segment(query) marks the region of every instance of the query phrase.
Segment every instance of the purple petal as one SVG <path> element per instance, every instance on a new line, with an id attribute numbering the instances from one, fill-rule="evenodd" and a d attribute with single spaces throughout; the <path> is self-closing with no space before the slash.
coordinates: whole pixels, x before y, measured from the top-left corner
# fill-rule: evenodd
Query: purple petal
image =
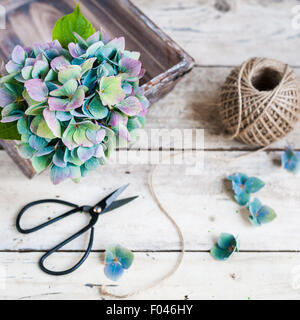
<path id="1" fill-rule="evenodd" d="M 6 65 L 7 66 L 5 66 L 8 73 L 14 73 L 20 71 L 22 68 L 22 66 L 14 63 L 13 61 L 9 61 Z"/>
<path id="2" fill-rule="evenodd" d="M 48 100 L 49 108 L 51 111 L 66 111 L 66 108 L 68 104 L 68 100 L 67 99 L 63 99 L 52 97 L 51 96 Z"/>
<path id="3" fill-rule="evenodd" d="M 110 122 L 110 126 L 115 127 L 116 127 L 123 123 L 123 116 L 121 114 L 114 112 L 112 112 Z"/>
<path id="4" fill-rule="evenodd" d="M 106 131 L 103 129 L 101 129 L 97 131 L 87 130 L 86 135 L 89 140 L 95 144 L 97 144 L 101 143 L 104 139 L 106 135 Z"/>
<path id="5" fill-rule="evenodd" d="M 89 46 L 99 41 L 100 41 L 100 32 L 98 31 L 96 32 L 89 37 L 86 41 L 87 42 Z"/>
<path id="6" fill-rule="evenodd" d="M 11 116 L 7 116 L 9 117 L 2 118 L 1 122 L 3 123 L 7 123 L 16 121 L 22 118 L 24 116 L 22 115 L 13 115 Z"/>
<path id="7" fill-rule="evenodd" d="M 64 68 L 65 67 L 71 64 L 69 63 L 68 59 L 67 61 L 65 57 L 61 56 L 56 58 L 51 61 L 51 67 L 54 71 L 58 72 Z"/>
<path id="8" fill-rule="evenodd" d="M 69 43 L 68 46 L 69 52 L 73 58 L 78 58 L 80 55 L 79 51 L 78 53 L 78 48 L 76 44 L 74 43 Z"/>
<path id="9" fill-rule="evenodd" d="M 100 29 L 101 33 L 101 41 L 105 44 L 107 44 L 111 39 L 111 38 L 106 31 L 102 28 Z"/>
<path id="10" fill-rule="evenodd" d="M 61 136 L 61 127 L 60 123 L 57 119 L 54 111 L 51 111 L 47 109 L 44 109 L 43 114 L 45 120 L 49 128 L 55 136 L 60 138 Z"/>
<path id="11" fill-rule="evenodd" d="M 19 45 L 18 45 L 13 49 L 11 57 L 14 62 L 18 64 L 23 65 L 25 61 L 26 55 L 27 55 L 24 49 Z"/>
<path id="12" fill-rule="evenodd" d="M 129 116 L 134 116 L 139 114 L 142 110 L 142 106 L 139 100 L 135 97 L 132 96 L 127 98 L 117 105 L 115 106 L 125 114 Z"/>
<path id="13" fill-rule="evenodd" d="M 46 101 L 47 96 L 48 94 L 48 90 L 46 84 L 40 79 L 32 79 L 25 82 L 25 87 L 30 97 L 34 100 L 40 102 Z"/>
<path id="14" fill-rule="evenodd" d="M 5 89 L 1 88 L 0 89 L 0 106 L 3 107 L 4 107 L 9 104 L 13 102 L 14 102 L 15 99 L 11 96 L 8 93 Z"/>
<path id="15" fill-rule="evenodd" d="M 139 75 L 140 74 L 142 65 L 140 61 L 129 58 L 122 58 L 119 63 L 120 68 L 121 72 L 128 74 L 131 77 L 135 77 Z"/>
<path id="16" fill-rule="evenodd" d="M 36 59 L 32 58 L 28 58 L 25 60 L 25 64 L 24 67 L 33 66 L 36 61 Z"/>
<path id="17" fill-rule="evenodd" d="M 77 154 L 79 158 L 82 162 L 85 162 L 94 156 L 95 152 L 95 150 L 96 149 L 92 148 L 79 147 L 77 151 Z"/>

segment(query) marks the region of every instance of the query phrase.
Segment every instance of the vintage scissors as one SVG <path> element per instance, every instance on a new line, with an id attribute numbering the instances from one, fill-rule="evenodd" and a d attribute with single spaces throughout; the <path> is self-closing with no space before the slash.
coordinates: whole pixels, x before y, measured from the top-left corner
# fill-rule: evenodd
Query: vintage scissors
<path id="1" fill-rule="evenodd" d="M 94 206 L 80 206 L 66 201 L 55 199 L 48 199 L 32 202 L 26 205 L 18 214 L 16 222 L 16 227 L 19 232 L 25 234 L 33 233 L 73 214 L 79 212 L 85 212 L 90 214 L 91 218 L 87 226 L 86 226 L 76 233 L 47 252 L 40 258 L 39 265 L 41 270 L 51 275 L 65 275 L 71 273 L 81 266 L 84 261 L 86 260 L 90 253 L 92 248 L 94 236 L 94 227 L 98 220 L 99 216 L 103 214 L 118 208 L 136 199 L 138 196 L 127 198 L 120 200 L 115 199 L 128 187 L 128 183 L 116 190 L 103 199 Z M 89 230 L 90 230 L 90 237 L 88 247 L 80 261 L 71 268 L 63 271 L 52 271 L 46 268 L 44 265 L 45 260 L 51 255 L 70 242 Z M 23 215 L 27 210 L 36 205 L 42 204 L 44 203 L 58 203 L 75 208 L 67 212 L 38 226 L 28 229 L 21 228 L 20 221 Z"/>

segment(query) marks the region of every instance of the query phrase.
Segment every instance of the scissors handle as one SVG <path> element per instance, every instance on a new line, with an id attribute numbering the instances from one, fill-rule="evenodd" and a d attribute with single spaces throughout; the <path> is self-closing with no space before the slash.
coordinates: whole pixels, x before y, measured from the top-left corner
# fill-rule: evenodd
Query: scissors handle
<path id="1" fill-rule="evenodd" d="M 62 242 L 47 252 L 40 258 L 39 265 L 41 270 L 48 274 L 57 276 L 64 275 L 71 273 L 80 267 L 85 260 L 86 260 L 90 253 L 92 248 L 94 237 L 94 228 L 92 223 L 90 223 L 90 224 L 72 236 Z M 91 228 L 89 243 L 87 248 L 82 258 L 72 267 L 66 270 L 62 271 L 53 271 L 49 269 L 46 268 L 44 264 L 46 259 L 51 255 L 56 252 L 61 248 L 81 235 L 89 230 Z"/>
<path id="2" fill-rule="evenodd" d="M 28 234 L 37 231 L 50 225 L 54 223 L 75 213 L 83 210 L 83 207 L 79 207 L 78 205 L 65 201 L 57 199 L 44 199 L 46 200 L 41 200 L 33 202 L 30 203 L 23 208 L 22 208 L 17 217 L 16 222 L 16 227 L 19 232 L 24 234 Z M 56 203 L 65 205 L 67 206 L 75 208 L 57 217 L 30 229 L 25 229 L 21 228 L 20 223 L 22 217 L 25 212 L 32 207 L 44 203 Z"/>

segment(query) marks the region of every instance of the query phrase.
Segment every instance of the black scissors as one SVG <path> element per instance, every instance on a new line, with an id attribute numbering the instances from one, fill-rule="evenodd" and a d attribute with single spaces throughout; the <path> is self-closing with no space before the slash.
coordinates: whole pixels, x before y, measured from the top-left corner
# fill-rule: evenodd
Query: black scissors
<path id="1" fill-rule="evenodd" d="M 39 266 L 41 270 L 51 275 L 65 275 L 71 273 L 81 266 L 82 264 L 87 258 L 92 248 L 94 236 L 94 227 L 98 220 L 99 215 L 106 213 L 122 206 L 136 199 L 138 196 L 127 198 L 120 200 L 116 200 L 117 198 L 128 186 L 127 184 L 114 191 L 94 206 L 80 206 L 66 201 L 55 199 L 48 199 L 32 202 L 26 205 L 18 214 L 16 222 L 16 228 L 20 233 L 27 234 L 37 231 L 71 215 L 78 212 L 85 212 L 91 215 L 90 223 L 82 229 L 44 254 L 40 259 Z M 71 268 L 63 271 L 52 271 L 46 268 L 44 265 L 45 260 L 51 255 L 70 242 L 91 229 L 88 247 L 84 255 L 78 263 Z M 20 223 L 21 218 L 26 211 L 33 206 L 38 205 L 43 203 L 58 203 L 75 208 L 59 216 L 31 229 L 25 229 L 21 228 Z"/>

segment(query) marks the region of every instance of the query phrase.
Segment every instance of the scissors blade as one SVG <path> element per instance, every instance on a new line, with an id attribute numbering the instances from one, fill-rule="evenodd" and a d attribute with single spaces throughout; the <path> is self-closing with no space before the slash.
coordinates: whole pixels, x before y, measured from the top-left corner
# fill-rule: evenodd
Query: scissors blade
<path id="1" fill-rule="evenodd" d="M 109 207 L 109 208 L 105 210 L 105 213 L 109 212 L 118 208 L 134 200 L 140 196 L 135 196 L 133 197 L 127 198 L 119 200 L 114 201 Z"/>
<path id="2" fill-rule="evenodd" d="M 101 209 L 101 213 L 104 213 L 116 199 L 129 185 L 130 184 L 128 184 L 119 188 L 113 192 L 103 199 L 98 203 L 94 206 L 95 209 L 100 207 Z M 97 210 L 96 211 L 97 213 Z"/>

